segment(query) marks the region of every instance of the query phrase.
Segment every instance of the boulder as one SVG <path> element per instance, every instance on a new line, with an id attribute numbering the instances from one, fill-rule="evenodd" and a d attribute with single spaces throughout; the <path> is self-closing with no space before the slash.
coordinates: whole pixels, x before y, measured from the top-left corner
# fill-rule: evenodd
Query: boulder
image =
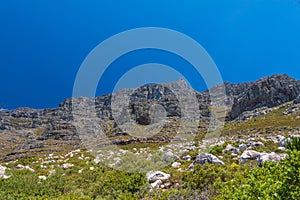
<path id="1" fill-rule="evenodd" d="M 170 179 L 170 174 L 167 174 L 163 172 L 159 171 L 151 171 L 146 174 L 146 178 L 149 183 L 153 183 L 157 181 L 157 180 L 164 181 Z"/>
<path id="2" fill-rule="evenodd" d="M 190 161 L 192 157 L 189 155 L 185 155 L 185 157 L 184 155 L 182 159 L 185 160 Z"/>
<path id="3" fill-rule="evenodd" d="M 28 170 L 32 172 L 36 171 L 28 166 L 24 166 L 20 164 L 19 164 L 15 167 L 18 169 L 24 170 Z"/>
<path id="4" fill-rule="evenodd" d="M 44 170 L 48 169 L 48 167 L 44 165 L 39 166 L 42 167 L 40 168 Z"/>
<path id="5" fill-rule="evenodd" d="M 229 143 L 223 151 L 223 153 L 225 153 L 229 151 L 232 151 L 234 148 L 234 146 L 230 144 Z"/>
<path id="6" fill-rule="evenodd" d="M 194 163 L 195 162 L 191 163 L 187 169 L 188 170 L 193 170 L 194 168 Z"/>
<path id="7" fill-rule="evenodd" d="M 157 189 L 161 186 L 162 182 L 161 180 L 156 180 L 155 182 L 151 183 L 151 187 L 154 189 Z"/>
<path id="8" fill-rule="evenodd" d="M 179 168 L 181 165 L 182 164 L 178 162 L 174 162 L 172 165 L 173 168 Z"/>
<path id="9" fill-rule="evenodd" d="M 5 172 L 7 168 L 3 166 L 0 165 L 0 175 L 4 175 Z"/>
<path id="10" fill-rule="evenodd" d="M 241 152 L 247 149 L 247 145 L 245 144 L 241 144 L 240 146 L 239 144 L 238 151 Z"/>
<path id="11" fill-rule="evenodd" d="M 285 147 L 278 147 L 278 150 L 283 151 L 287 150 L 286 149 Z"/>
<path id="12" fill-rule="evenodd" d="M 239 149 L 238 148 L 234 148 L 233 150 L 233 154 L 236 155 L 239 153 Z"/>
<path id="13" fill-rule="evenodd" d="M 50 170 L 49 175 L 50 176 L 51 176 L 55 175 L 56 171 L 57 170 Z"/>
<path id="14" fill-rule="evenodd" d="M 287 108 L 285 112 L 282 113 L 285 115 L 287 115 L 292 114 L 299 110 L 299 107 L 297 106 L 293 106 L 289 108 Z"/>
<path id="15" fill-rule="evenodd" d="M 280 143 L 280 147 L 286 147 L 286 144 L 291 141 L 291 138 L 283 138 L 282 140 L 281 138 L 279 145 Z"/>
<path id="16" fill-rule="evenodd" d="M 203 164 L 207 163 L 212 164 L 217 164 L 224 165 L 224 162 L 220 160 L 220 159 L 215 156 L 211 154 L 205 153 L 201 153 L 196 157 L 195 161 L 187 168 L 190 170 L 194 169 L 194 165 L 197 164 L 205 165 Z"/>
<path id="17" fill-rule="evenodd" d="M 166 152 L 163 156 L 163 160 L 167 162 L 169 162 L 174 161 L 179 159 L 179 157 L 171 152 L 172 151 L 170 151 Z"/>
<path id="18" fill-rule="evenodd" d="M 262 153 L 258 155 L 257 161 L 257 165 L 261 167 L 262 166 L 264 162 L 276 162 L 276 163 L 284 159 L 287 155 L 288 154 L 277 154 L 273 152 L 271 153 Z"/>
<path id="19" fill-rule="evenodd" d="M 47 179 L 46 176 L 38 176 L 38 178 L 42 180 L 46 180 Z"/>
<path id="20" fill-rule="evenodd" d="M 9 175 L 8 177 L 5 173 L 5 172 L 7 168 L 3 166 L 0 165 L 0 178 L 7 179 L 11 177 Z"/>
<path id="21" fill-rule="evenodd" d="M 62 165 L 62 169 L 65 170 L 70 168 L 74 166 L 75 165 L 68 163 L 66 163 Z"/>
<path id="22" fill-rule="evenodd" d="M 260 154 L 259 152 L 252 150 L 248 150 L 244 151 L 242 155 L 240 157 L 240 163 L 241 163 L 245 162 L 249 160 L 253 160 L 257 159 L 257 158 Z"/>
<path id="23" fill-rule="evenodd" d="M 261 142 L 255 142 L 251 143 L 252 148 L 253 147 L 258 147 L 263 146 L 265 145 Z"/>

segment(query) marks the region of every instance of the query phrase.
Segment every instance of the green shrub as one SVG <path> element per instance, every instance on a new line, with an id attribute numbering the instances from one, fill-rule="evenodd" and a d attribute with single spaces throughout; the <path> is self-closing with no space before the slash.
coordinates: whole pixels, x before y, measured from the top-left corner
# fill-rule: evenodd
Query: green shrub
<path id="1" fill-rule="evenodd" d="M 220 155 L 221 154 L 223 149 L 224 149 L 223 145 L 221 146 L 217 145 L 213 147 L 212 147 L 210 151 L 208 152 L 214 155 Z"/>
<path id="2" fill-rule="evenodd" d="M 236 177 L 230 181 L 228 181 L 224 184 L 219 182 L 219 186 L 221 186 L 221 193 L 215 198 L 217 199 L 281 199 L 296 200 L 300 199 L 300 151 L 290 151 L 289 156 L 278 164 L 271 162 L 264 163 L 264 166 L 261 168 L 253 168 L 250 172 L 245 178 L 241 177 Z"/>

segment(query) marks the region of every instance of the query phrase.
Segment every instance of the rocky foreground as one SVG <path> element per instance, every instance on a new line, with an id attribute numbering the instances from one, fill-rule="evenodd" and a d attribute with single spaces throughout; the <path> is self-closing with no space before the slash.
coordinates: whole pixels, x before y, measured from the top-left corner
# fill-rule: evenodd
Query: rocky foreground
<path id="1" fill-rule="evenodd" d="M 73 193 L 73 190 L 68 191 L 66 188 L 79 184 L 75 190 L 77 192 L 83 190 L 80 194 L 86 193 L 88 195 L 84 198 L 76 195 L 71 199 L 93 199 L 94 193 L 84 189 L 83 185 L 92 178 L 97 183 L 97 177 L 100 176 L 105 182 L 113 180 L 110 190 L 118 190 L 117 197 L 121 199 L 120 195 L 125 191 L 119 191 L 119 181 L 129 183 L 126 188 L 133 184 L 132 180 L 128 174 L 118 171 L 123 169 L 117 167 L 122 165 L 126 157 L 132 153 L 138 156 L 150 158 L 155 155 L 159 155 L 166 165 L 162 169 L 157 169 L 157 165 L 150 165 L 144 164 L 143 172 L 138 175 L 139 184 L 130 198 L 137 199 L 143 197 L 143 199 L 151 199 L 161 192 L 170 194 L 175 190 L 186 190 L 186 184 L 191 183 L 195 179 L 187 179 L 184 177 L 198 177 L 192 172 L 199 173 L 200 166 L 207 170 L 213 165 L 218 166 L 218 169 L 228 170 L 229 181 L 234 179 L 234 172 L 241 171 L 250 170 L 257 167 L 263 167 L 265 162 L 278 163 L 289 156 L 286 152 L 286 146 L 291 140 L 291 138 L 299 138 L 300 142 L 300 135 L 291 134 L 287 137 L 281 135 L 273 136 L 262 136 L 233 138 L 226 141 L 221 140 L 210 148 L 208 153 L 200 143 L 194 143 L 194 142 L 175 144 L 138 147 L 127 146 L 123 149 L 121 148 L 117 151 L 107 151 L 97 152 L 102 156 L 94 157 L 89 151 L 77 149 L 65 154 L 57 153 L 34 157 L 30 159 L 23 159 L 2 163 L 0 166 L 0 185 L 5 186 L 6 182 L 1 182 L 1 180 L 9 180 L 18 181 L 17 185 L 8 187 L 16 187 L 21 190 L 25 199 L 42 199 L 42 196 L 29 196 L 33 193 L 26 193 L 27 190 L 31 190 L 37 187 L 42 187 L 47 197 L 53 196 L 62 195 L 60 199 L 69 199 L 67 195 Z M 217 194 L 214 188 L 204 188 L 198 193 L 194 191 L 190 199 L 211 199 Z M 58 182 L 67 178 L 65 184 L 70 184 L 70 186 L 53 186 Z M 216 177 L 223 176 L 218 172 L 214 172 L 208 171 L 200 178 L 204 178 L 212 173 L 217 173 Z M 49 193 L 53 188 L 50 187 L 56 187 L 60 189 L 59 193 Z M 28 181 L 26 186 L 21 187 L 19 183 L 23 184 L 23 178 Z M 137 167 L 132 163 L 124 163 L 127 167 Z M 112 172 L 116 172 L 117 179 L 111 177 Z M 98 197 L 104 197 L 105 193 L 98 193 Z M 103 186 L 99 185 L 99 189 L 104 190 Z M 182 152 L 177 155 L 178 149 Z M 133 162 L 139 162 L 139 160 L 133 160 Z M 93 184 L 88 187 L 95 187 Z M 105 196 L 109 199 L 112 196 Z M 41 195 L 39 191 L 35 193 Z M 6 188 L 3 188 L 5 193 Z M 122 170 L 128 170 L 128 168 Z"/>

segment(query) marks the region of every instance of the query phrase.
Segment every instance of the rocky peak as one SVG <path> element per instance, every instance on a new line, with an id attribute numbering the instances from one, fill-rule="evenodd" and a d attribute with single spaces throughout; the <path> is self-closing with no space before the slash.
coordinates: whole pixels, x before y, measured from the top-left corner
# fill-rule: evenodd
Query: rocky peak
<path id="1" fill-rule="evenodd" d="M 185 87 L 187 87 L 187 83 L 185 79 L 184 78 L 180 78 L 177 83 L 179 84 L 177 85 L 184 88 Z"/>

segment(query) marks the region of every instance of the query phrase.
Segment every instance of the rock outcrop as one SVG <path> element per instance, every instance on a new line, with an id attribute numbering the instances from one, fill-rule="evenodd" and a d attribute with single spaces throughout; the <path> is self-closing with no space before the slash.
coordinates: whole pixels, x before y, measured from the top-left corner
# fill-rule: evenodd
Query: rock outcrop
<path id="1" fill-rule="evenodd" d="M 253 110 L 258 108 L 265 107 L 272 107 L 277 106 L 290 101 L 295 100 L 299 96 L 300 92 L 300 82 L 292 78 L 287 75 L 274 75 L 269 77 L 263 78 L 255 82 L 247 84 L 247 86 L 244 86 L 244 90 L 234 98 L 233 106 L 229 116 L 231 120 L 235 119 L 244 112 Z"/>

